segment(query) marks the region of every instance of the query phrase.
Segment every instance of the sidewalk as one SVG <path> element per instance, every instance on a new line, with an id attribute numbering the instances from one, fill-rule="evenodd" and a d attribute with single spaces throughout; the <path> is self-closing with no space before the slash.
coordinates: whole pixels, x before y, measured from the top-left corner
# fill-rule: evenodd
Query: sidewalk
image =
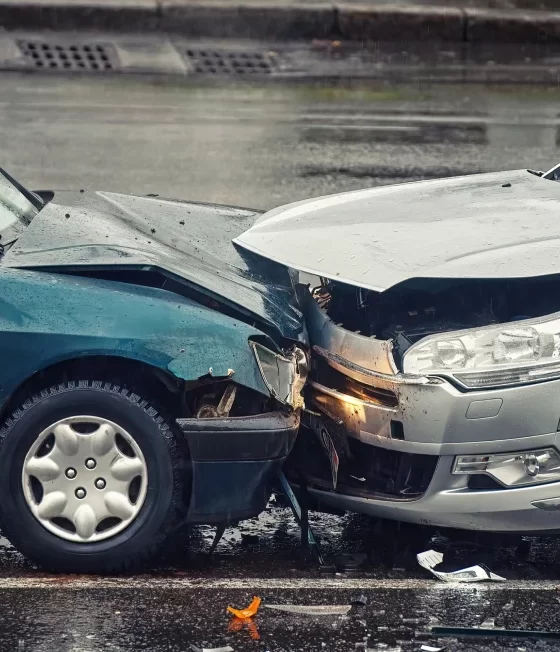
<path id="1" fill-rule="evenodd" d="M 560 42 L 560 0 L 285 0 L 0 0 L 0 26 L 6 30 L 37 29 L 76 31 L 107 30 L 133 32 L 158 32 L 205 38 L 245 38 L 267 40 L 325 39 L 348 41 L 425 41 L 461 43 L 523 43 L 548 44 Z"/>

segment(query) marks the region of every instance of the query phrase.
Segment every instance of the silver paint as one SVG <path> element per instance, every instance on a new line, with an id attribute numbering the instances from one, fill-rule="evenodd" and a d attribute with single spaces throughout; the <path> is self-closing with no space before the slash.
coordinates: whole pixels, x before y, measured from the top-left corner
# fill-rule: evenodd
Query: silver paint
<path id="1" fill-rule="evenodd" d="M 39 434 L 26 455 L 22 470 L 22 481 L 25 499 L 32 513 L 42 526 L 57 536 L 70 541 L 79 543 L 99 541 L 113 536 L 128 527 L 138 515 L 144 503 L 147 487 L 148 476 L 146 462 L 140 448 L 132 436 L 115 423 L 95 416 L 72 416 L 54 423 Z M 140 488 L 134 504 L 129 497 L 130 483 L 140 476 Z M 116 440 L 118 434 L 128 443 L 135 457 L 124 454 L 117 445 Z M 96 427 L 92 433 L 84 434 L 73 426 L 79 423 L 87 423 Z M 37 500 L 32 489 L 32 477 L 40 482 L 42 489 L 41 500 Z M 40 456 L 42 444 L 54 433 L 54 442 L 47 454 Z M 103 520 L 114 517 L 118 522 L 98 532 L 97 527 Z M 72 523 L 74 532 L 61 526 L 60 518 Z M 105 484 L 103 492 L 98 485 L 100 473 Z M 68 477 L 69 469 L 77 469 L 76 476 Z M 96 463 L 90 468 L 87 463 L 92 461 Z"/>
<path id="2" fill-rule="evenodd" d="M 558 250 L 560 243 L 560 184 L 531 174 L 525 170 L 512 171 L 415 182 L 356 191 L 301 201 L 274 209 L 259 217 L 253 226 L 234 240 L 239 245 L 294 269 L 381 292 L 411 278 L 512 278 L 560 273 Z M 507 181 L 512 187 L 502 187 Z"/>

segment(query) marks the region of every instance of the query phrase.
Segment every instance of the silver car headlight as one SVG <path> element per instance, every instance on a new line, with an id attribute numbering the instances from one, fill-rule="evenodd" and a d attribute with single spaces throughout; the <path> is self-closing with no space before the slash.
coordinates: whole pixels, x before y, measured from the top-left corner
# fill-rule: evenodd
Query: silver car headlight
<path id="1" fill-rule="evenodd" d="M 552 448 L 515 453 L 476 455 L 465 455 L 456 457 L 453 468 L 453 474 L 464 474 L 471 475 L 484 474 L 492 477 L 505 487 L 516 487 L 560 481 L 560 456 L 556 450 Z"/>
<path id="2" fill-rule="evenodd" d="M 560 378 L 560 312 L 547 317 L 486 327 L 452 332 L 426 337 L 408 349 L 403 358 L 403 369 L 405 373 L 420 375 L 435 375 L 452 376 L 462 385 L 469 388 L 485 388 L 523 384 L 556 378 Z"/>

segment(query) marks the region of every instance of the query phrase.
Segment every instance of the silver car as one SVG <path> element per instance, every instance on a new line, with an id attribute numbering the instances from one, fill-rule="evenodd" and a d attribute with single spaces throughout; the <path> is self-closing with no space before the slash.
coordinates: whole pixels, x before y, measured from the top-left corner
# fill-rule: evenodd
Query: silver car
<path id="1" fill-rule="evenodd" d="M 521 170 L 394 185 L 302 201 L 269 211 L 235 241 L 241 246 L 289 267 L 296 284 L 311 342 L 312 364 L 306 399 L 306 428 L 300 433 L 290 466 L 293 480 L 304 477 L 312 494 L 324 505 L 415 523 L 494 531 L 541 532 L 560 530 L 560 183 L 555 183 L 560 167 L 545 173 Z"/>

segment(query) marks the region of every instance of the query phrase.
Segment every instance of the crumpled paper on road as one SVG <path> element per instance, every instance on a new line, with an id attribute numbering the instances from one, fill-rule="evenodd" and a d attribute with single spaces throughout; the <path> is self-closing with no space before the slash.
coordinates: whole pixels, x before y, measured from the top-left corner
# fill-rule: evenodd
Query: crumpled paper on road
<path id="1" fill-rule="evenodd" d="M 433 550 L 428 551 L 417 554 L 418 563 L 439 579 L 446 582 L 475 582 L 491 580 L 492 581 L 505 581 L 507 579 L 493 573 L 488 569 L 481 565 L 477 565 L 456 571 L 450 572 L 443 572 L 434 570 L 434 567 L 440 564 L 443 560 L 443 554 Z"/>

